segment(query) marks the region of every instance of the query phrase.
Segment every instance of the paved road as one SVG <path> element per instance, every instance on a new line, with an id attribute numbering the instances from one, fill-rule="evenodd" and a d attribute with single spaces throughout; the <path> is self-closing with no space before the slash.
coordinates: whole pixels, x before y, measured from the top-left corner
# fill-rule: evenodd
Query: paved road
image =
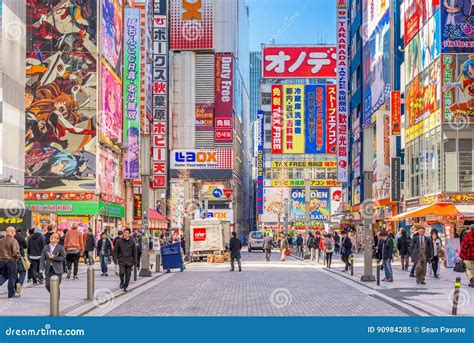
<path id="1" fill-rule="evenodd" d="M 87 315 L 138 316 L 322 316 L 356 316 L 360 315 L 387 316 L 399 316 L 413 314 L 382 299 L 374 297 L 374 293 L 350 281 L 292 258 L 285 262 L 274 261 L 265 263 L 263 253 L 256 252 L 251 253 L 243 252 L 243 272 L 229 272 L 229 264 L 218 264 L 196 263 L 189 265 L 187 270 L 182 273 L 177 272 L 166 275 L 144 287 L 133 291 L 102 308 L 92 311 Z M 274 253 L 274 260 L 278 255 Z"/>

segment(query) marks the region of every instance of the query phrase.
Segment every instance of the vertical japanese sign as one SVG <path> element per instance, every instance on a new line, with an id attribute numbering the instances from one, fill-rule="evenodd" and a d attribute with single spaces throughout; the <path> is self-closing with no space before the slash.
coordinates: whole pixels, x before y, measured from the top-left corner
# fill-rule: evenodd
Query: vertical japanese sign
<path id="1" fill-rule="evenodd" d="M 167 0 L 154 0 L 153 7 L 153 54 L 152 59 L 153 83 L 152 87 L 153 105 L 153 112 L 152 139 L 151 143 L 152 151 L 152 185 L 154 188 L 167 189 L 167 140 L 168 124 L 167 126 L 168 114 L 167 94 L 168 88 L 168 76 L 167 63 L 168 41 Z"/>
<path id="2" fill-rule="evenodd" d="M 233 142 L 233 127 L 232 123 L 233 113 L 233 57 L 232 53 L 219 53 L 215 55 L 215 98 L 214 117 L 215 123 L 214 128 L 215 138 L 215 142 Z"/>
<path id="3" fill-rule="evenodd" d="M 284 103 L 283 110 L 284 130 L 283 153 L 305 153 L 305 149 L 304 116 L 304 85 L 285 85 L 283 88 L 283 97 Z"/>
<path id="4" fill-rule="evenodd" d="M 272 135 L 272 154 L 282 154 L 283 150 L 283 122 L 282 113 L 283 99 L 282 92 L 283 90 L 281 85 L 272 85 L 272 115 L 271 119 Z"/>
<path id="5" fill-rule="evenodd" d="M 263 214 L 263 193 L 264 171 L 264 112 L 260 109 L 257 114 L 257 212 L 259 215 Z"/>
<path id="6" fill-rule="evenodd" d="M 336 89 L 336 85 L 329 85 L 329 83 L 326 87 L 326 95 L 327 121 L 327 125 L 326 130 L 327 138 L 326 149 L 328 154 L 336 154 L 337 150 L 337 108 Z"/>
<path id="7" fill-rule="evenodd" d="M 140 194 L 133 194 L 133 219 L 136 220 L 141 220 L 142 218 L 142 209 L 143 211 L 142 204 L 142 195 Z"/>
<path id="8" fill-rule="evenodd" d="M 401 100 L 400 91 L 391 91 L 391 135 L 395 136 L 399 136 L 401 133 Z"/>
<path id="9" fill-rule="evenodd" d="M 391 160 L 391 173 L 390 178 L 391 182 L 390 201 L 393 202 L 400 202 L 401 200 L 401 161 L 400 157 L 392 157 Z"/>
<path id="10" fill-rule="evenodd" d="M 124 82 L 123 80 L 124 94 L 123 98 L 124 104 L 124 120 L 123 141 L 127 148 L 124 158 L 124 179 L 139 179 L 139 158 L 140 154 L 139 150 L 140 134 L 140 47 L 141 40 L 140 17 L 140 9 L 136 8 L 125 8 L 124 59 Z"/>
<path id="11" fill-rule="evenodd" d="M 450 83 L 454 82 L 455 74 L 455 55 L 451 54 L 442 55 L 442 78 L 443 86 Z M 453 115 L 450 110 L 450 107 L 454 104 L 455 98 L 455 89 L 450 89 L 443 92 L 442 99 L 442 104 L 443 116 L 442 114 L 443 121 L 450 121 L 453 119 Z"/>
<path id="12" fill-rule="evenodd" d="M 347 110 L 348 91 L 348 12 L 347 8 L 337 8 L 337 76 L 338 98 L 337 104 L 338 106 L 338 133 L 337 138 L 338 174 L 338 181 L 343 182 L 348 182 L 348 126 L 348 108 Z"/>
<path id="13" fill-rule="evenodd" d="M 196 120 L 195 127 L 196 131 L 214 131 L 214 111 L 213 104 L 209 104 L 195 104 L 195 112 Z"/>
<path id="14" fill-rule="evenodd" d="M 305 152 L 309 154 L 318 153 L 326 153 L 326 86 L 322 85 L 309 85 L 305 87 L 305 98 L 306 112 L 305 116 L 306 122 L 306 148 Z"/>

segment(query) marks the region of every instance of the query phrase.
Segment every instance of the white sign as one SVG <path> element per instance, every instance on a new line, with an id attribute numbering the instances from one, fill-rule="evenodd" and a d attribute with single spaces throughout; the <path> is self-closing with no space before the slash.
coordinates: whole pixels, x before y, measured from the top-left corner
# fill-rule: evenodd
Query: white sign
<path id="1" fill-rule="evenodd" d="M 233 163 L 233 149 L 181 149 L 177 150 L 172 150 L 170 156 L 170 169 L 182 169 L 186 168 L 191 169 L 232 169 Z"/>

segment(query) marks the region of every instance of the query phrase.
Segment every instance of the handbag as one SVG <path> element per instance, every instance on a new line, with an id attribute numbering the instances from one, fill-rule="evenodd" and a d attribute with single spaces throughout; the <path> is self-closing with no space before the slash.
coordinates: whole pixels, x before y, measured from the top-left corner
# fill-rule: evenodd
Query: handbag
<path id="1" fill-rule="evenodd" d="M 27 271 L 28 271 L 30 267 L 31 264 L 29 260 L 26 256 L 21 256 L 20 259 L 23 266 L 26 272 Z"/>
<path id="2" fill-rule="evenodd" d="M 290 249 L 288 248 L 286 248 L 285 252 L 285 256 L 290 256 L 291 254 Z"/>
<path id="3" fill-rule="evenodd" d="M 465 265 L 463 260 L 460 260 L 455 263 L 454 271 L 460 273 L 464 273 L 465 271 Z"/>

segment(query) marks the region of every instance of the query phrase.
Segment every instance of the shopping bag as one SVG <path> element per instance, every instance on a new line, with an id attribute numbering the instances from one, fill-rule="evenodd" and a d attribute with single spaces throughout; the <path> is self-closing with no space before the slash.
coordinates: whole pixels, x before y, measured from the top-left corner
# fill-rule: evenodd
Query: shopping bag
<path id="1" fill-rule="evenodd" d="M 456 262 L 454 269 L 454 271 L 460 273 L 464 273 L 465 271 L 465 265 L 463 260 L 460 260 Z"/>
<path id="2" fill-rule="evenodd" d="M 119 275 L 119 266 L 117 263 L 115 266 L 115 273 L 118 277 Z"/>
<path id="3" fill-rule="evenodd" d="M 291 254 L 290 249 L 288 248 L 286 248 L 285 252 L 285 256 L 290 256 Z"/>

